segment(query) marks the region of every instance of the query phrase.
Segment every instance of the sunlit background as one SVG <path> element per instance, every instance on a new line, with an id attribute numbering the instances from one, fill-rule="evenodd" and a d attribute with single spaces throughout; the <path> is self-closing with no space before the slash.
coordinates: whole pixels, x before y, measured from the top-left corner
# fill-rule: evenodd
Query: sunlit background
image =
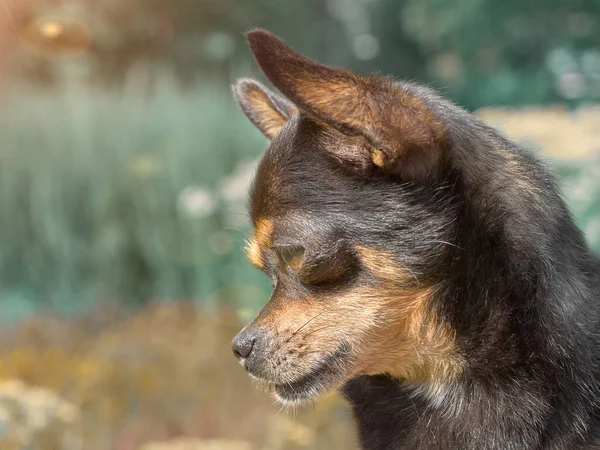
<path id="1" fill-rule="evenodd" d="M 596 249 L 600 248 L 600 107 L 600 2 L 596 0 L 11 0 L 0 0 L 0 448 L 10 450 L 211 450 L 356 449 L 351 416 L 335 394 L 310 407 L 284 413 L 250 381 L 231 355 L 229 341 L 269 297 L 269 282 L 246 262 L 242 251 L 249 228 L 245 207 L 247 187 L 266 141 L 239 112 L 228 87 L 238 76 L 262 77 L 246 45 L 242 32 L 259 25 L 275 32 L 300 51 L 327 64 L 348 66 L 362 72 L 381 72 L 430 84 L 518 141 L 540 152 L 556 169 L 573 213 Z"/>

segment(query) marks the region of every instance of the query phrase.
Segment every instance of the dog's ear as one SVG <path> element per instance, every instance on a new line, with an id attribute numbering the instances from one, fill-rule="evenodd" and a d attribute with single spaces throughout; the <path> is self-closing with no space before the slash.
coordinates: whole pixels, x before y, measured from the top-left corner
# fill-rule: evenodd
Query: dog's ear
<path id="1" fill-rule="evenodd" d="M 370 159 L 368 163 L 378 166 L 387 172 L 408 180 L 424 180 L 441 173 L 446 159 L 446 129 L 442 121 L 435 116 L 422 99 L 404 87 L 400 87 L 387 79 L 374 76 L 362 76 L 347 70 L 324 66 L 299 54 L 271 33 L 263 30 L 253 30 L 247 34 L 251 49 L 258 63 L 270 81 L 301 110 L 343 133 L 349 135 L 359 135 L 365 138 L 368 145 L 361 157 Z"/>
<path id="2" fill-rule="evenodd" d="M 239 79 L 232 87 L 234 96 L 243 111 L 253 124 L 269 139 L 273 139 L 291 116 L 295 114 L 297 110 L 295 106 L 286 99 L 274 93 L 269 90 L 259 82 L 251 79 Z"/>

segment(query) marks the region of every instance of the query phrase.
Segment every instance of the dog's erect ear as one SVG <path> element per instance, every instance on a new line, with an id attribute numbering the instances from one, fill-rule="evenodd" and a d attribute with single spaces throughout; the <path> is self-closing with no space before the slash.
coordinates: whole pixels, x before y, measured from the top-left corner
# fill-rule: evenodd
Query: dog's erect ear
<path id="1" fill-rule="evenodd" d="M 369 162 L 405 179 L 427 179 L 440 173 L 446 160 L 446 129 L 442 121 L 435 116 L 422 99 L 405 88 L 397 86 L 390 80 L 373 76 L 362 76 L 347 70 L 324 66 L 299 54 L 271 33 L 263 30 L 253 30 L 247 34 L 251 49 L 258 63 L 270 81 L 301 110 L 343 133 L 363 136 L 368 143 L 368 149 L 363 152 Z"/>
<path id="2" fill-rule="evenodd" d="M 232 88 L 236 100 L 245 114 L 260 131 L 269 139 L 273 139 L 291 116 L 296 113 L 297 109 L 293 104 L 286 99 L 270 91 L 264 86 L 257 81 L 250 79 L 239 79 Z"/>

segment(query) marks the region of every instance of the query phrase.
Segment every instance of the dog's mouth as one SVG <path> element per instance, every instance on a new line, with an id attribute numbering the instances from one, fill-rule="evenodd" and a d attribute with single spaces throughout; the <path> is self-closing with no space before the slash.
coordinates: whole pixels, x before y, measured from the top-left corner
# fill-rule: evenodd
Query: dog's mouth
<path id="1" fill-rule="evenodd" d="M 295 404 L 310 400 L 342 384 L 344 380 L 343 376 L 346 372 L 350 357 L 350 344 L 343 342 L 336 351 L 328 356 L 316 367 L 292 382 L 279 384 L 275 383 L 270 383 L 276 399 L 282 403 L 291 404 Z"/>

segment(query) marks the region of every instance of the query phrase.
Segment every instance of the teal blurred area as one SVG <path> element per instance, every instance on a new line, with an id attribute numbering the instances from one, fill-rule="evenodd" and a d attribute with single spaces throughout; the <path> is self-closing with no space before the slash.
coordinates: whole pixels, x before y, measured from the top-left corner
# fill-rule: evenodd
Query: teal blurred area
<path id="1" fill-rule="evenodd" d="M 250 126 L 231 101 L 226 90 L 211 83 L 198 83 L 182 91 L 175 88 L 173 80 L 164 74 L 149 96 L 140 87 L 144 80 L 134 74 L 120 90 L 95 89 L 73 84 L 38 93 L 22 88 L 5 99 L 0 121 L 2 149 L 0 169 L 0 232 L 4 240 L 0 252 L 0 281 L 4 318 L 43 307 L 66 312 L 88 308 L 96 302 L 113 301 L 137 306 L 154 299 L 198 299 L 204 302 L 231 300 L 217 293 L 224 288 L 237 284 L 262 286 L 257 273 L 243 259 L 241 254 L 247 229 L 245 206 L 247 185 L 252 176 L 254 161 L 266 143 Z M 257 305 L 257 294 L 249 292 L 244 300 Z"/>
<path id="2" fill-rule="evenodd" d="M 469 109 L 496 106 L 561 104 L 572 109 L 600 98 L 600 28 L 597 2 L 523 1 L 464 0 L 453 2 L 421 0 L 233 1 L 36 1 L 2 0 L 0 59 L 0 231 L 3 241 L 0 251 L 0 292 L 4 320 L 11 320 L 38 310 L 81 311 L 101 301 L 138 306 L 152 299 L 192 299 L 205 303 L 233 303 L 255 308 L 268 296 L 268 285 L 244 260 L 241 250 L 248 230 L 245 212 L 245 192 L 254 163 L 267 144 L 247 122 L 230 98 L 229 85 L 239 76 L 261 77 L 245 44 L 243 32 L 257 25 L 273 30 L 302 52 L 328 63 L 348 66 L 364 72 L 379 71 L 432 84 Z M 574 184 L 597 178 L 594 166 L 580 160 L 563 162 L 561 172 Z M 594 232 L 597 186 L 585 186 L 588 197 L 573 205 L 580 220 Z M 565 161 L 573 149 L 563 148 Z"/>
<path id="3" fill-rule="evenodd" d="M 355 448 L 348 412 L 337 400 L 328 400 L 311 413 L 287 422 L 267 400 L 257 394 L 228 351 L 231 338 L 271 295 L 268 279 L 246 261 L 243 247 L 250 230 L 246 209 L 247 192 L 257 161 L 268 143 L 240 112 L 231 95 L 230 86 L 239 76 L 264 80 L 247 47 L 243 33 L 256 26 L 270 29 L 302 53 L 331 65 L 342 65 L 364 73 L 379 72 L 426 83 L 544 157 L 555 170 L 570 208 L 596 251 L 600 247 L 600 0 L 0 0 L 0 448 L 122 450 L 168 448 L 292 449 Z M 25 440 L 6 433 L 10 408 L 30 408 L 20 400 L 39 397 L 39 386 L 52 392 L 43 398 L 70 403 L 70 420 L 58 418 L 52 435 L 33 434 Z M 235 439 L 243 443 L 172 447 L 142 446 L 153 440 L 166 440 L 179 436 L 197 439 Z M 64 445 L 63 425 L 79 439 Z"/>

